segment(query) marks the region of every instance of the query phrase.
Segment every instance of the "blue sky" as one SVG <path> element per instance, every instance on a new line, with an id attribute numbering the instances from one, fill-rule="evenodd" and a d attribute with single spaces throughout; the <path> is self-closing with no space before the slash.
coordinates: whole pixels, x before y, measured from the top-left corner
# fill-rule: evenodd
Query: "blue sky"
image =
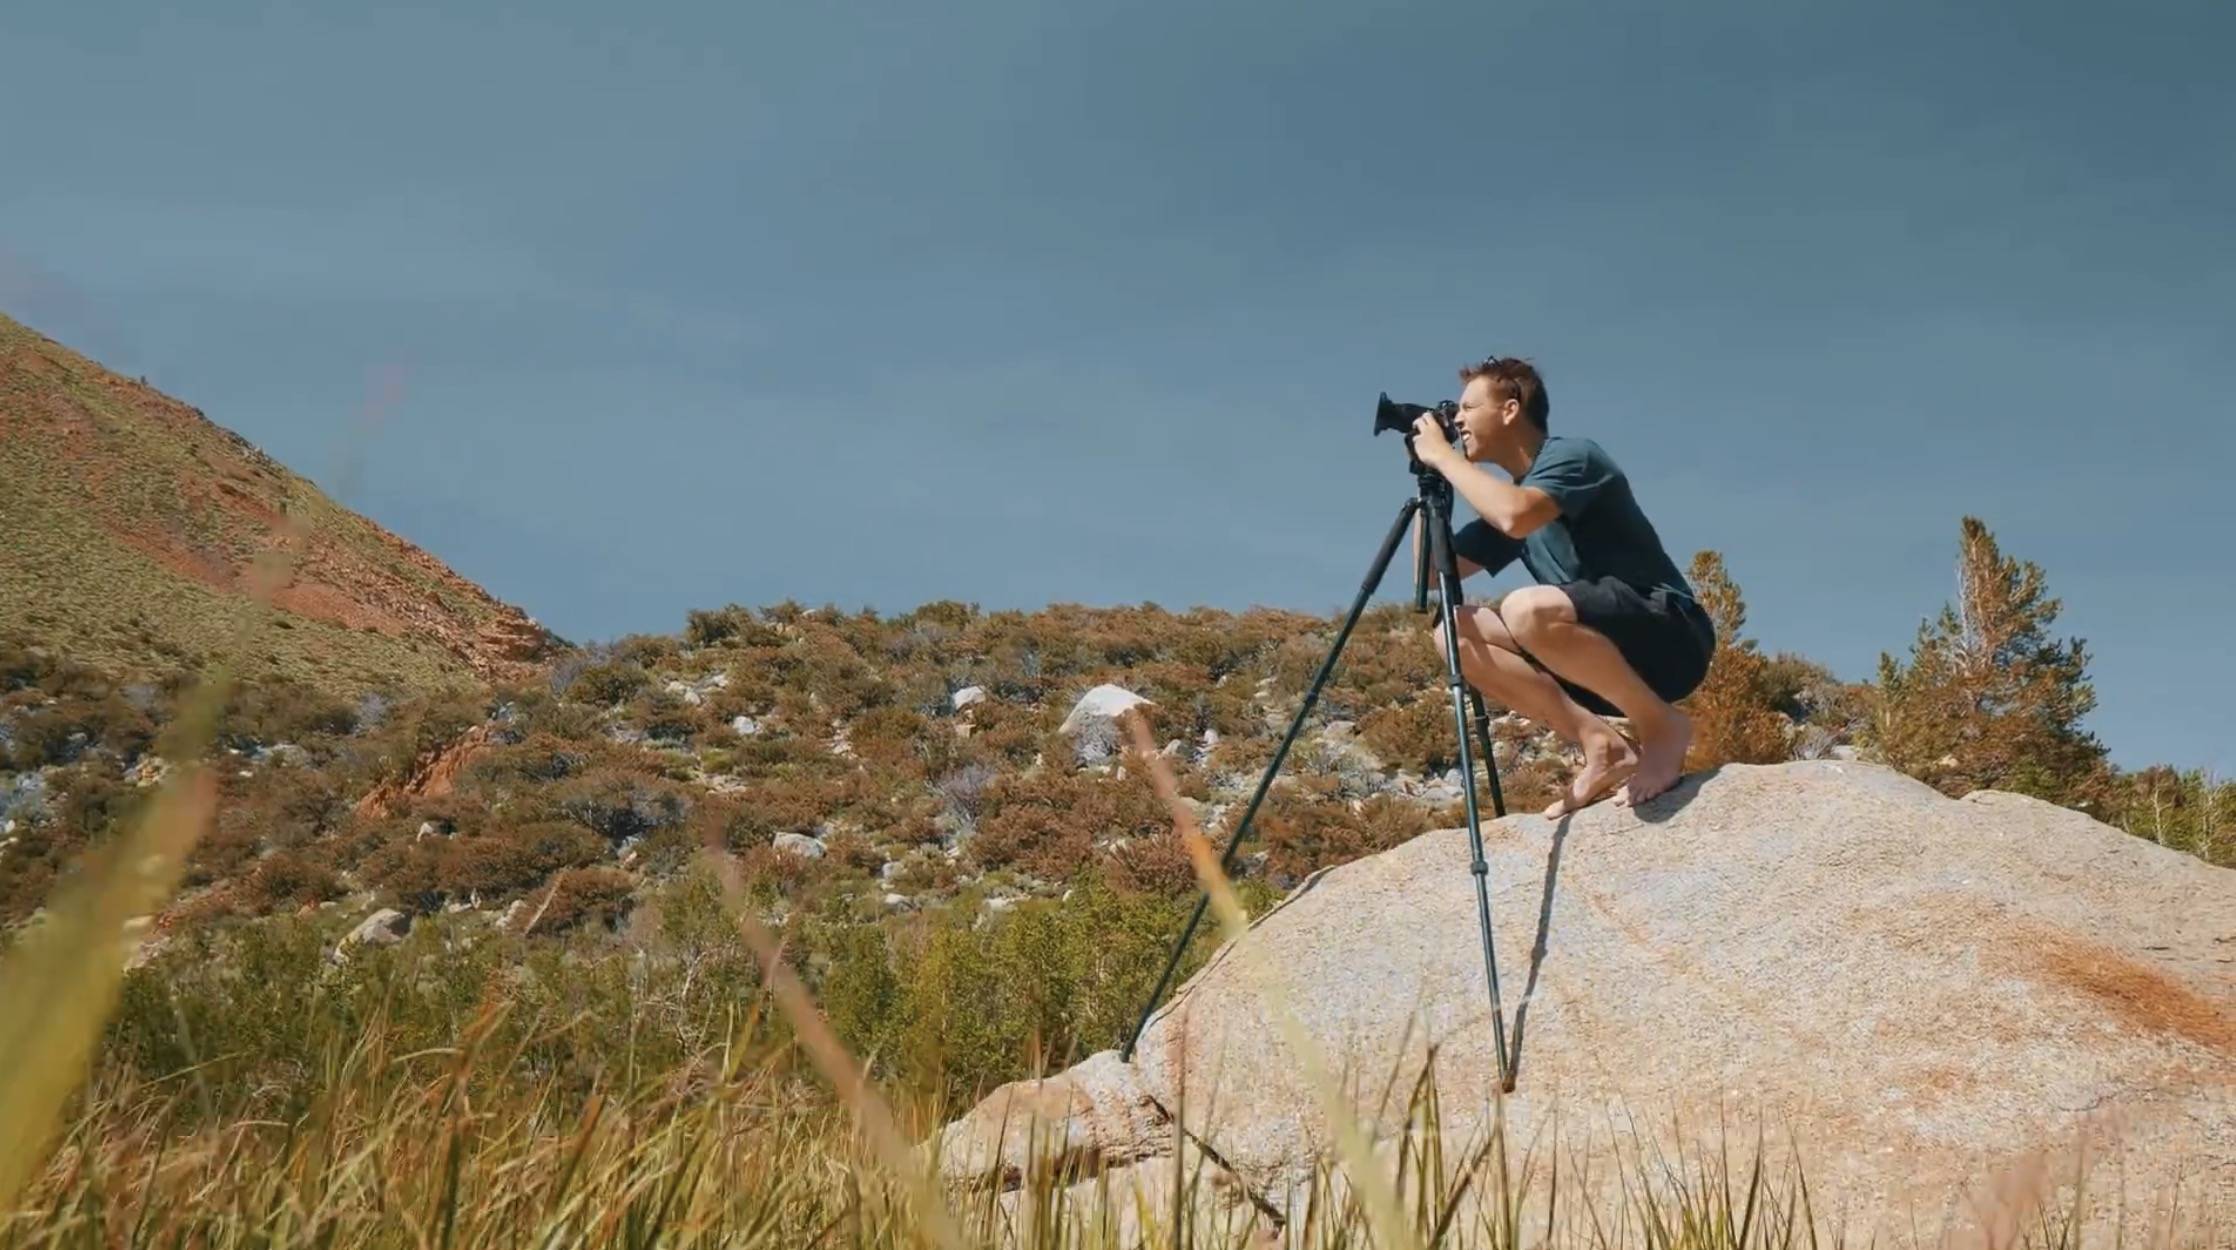
<path id="1" fill-rule="evenodd" d="M 687 608 L 784 600 L 898 612 L 928 600 L 1342 608 L 1410 486 L 1396 441 L 1367 434 L 1376 392 L 1424 401 L 1452 393 L 1456 365 L 1492 350 L 1532 356 L 1549 377 L 1555 430 L 1594 436 L 1626 467 L 1675 556 L 1720 548 L 1749 596 L 1752 635 L 1862 678 L 1949 596 L 1959 517 L 1982 516 L 2012 553 L 2038 561 L 2094 657 L 2099 731 L 2120 761 L 2235 767 L 2236 502 L 2236 236 L 2236 12 L 2221 4 L 1200 3 L 123 5 L 29 1 L 0 9 L 0 102 L 10 120 L 0 199 L 0 309 L 187 400 L 576 640 L 679 628 Z"/>

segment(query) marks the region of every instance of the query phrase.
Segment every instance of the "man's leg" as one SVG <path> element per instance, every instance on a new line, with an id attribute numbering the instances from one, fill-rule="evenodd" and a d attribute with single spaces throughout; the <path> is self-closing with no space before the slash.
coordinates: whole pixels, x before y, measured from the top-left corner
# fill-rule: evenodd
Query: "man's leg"
<path id="1" fill-rule="evenodd" d="M 1554 678 L 1528 661 L 1495 607 L 1462 607 L 1455 609 L 1462 674 L 1470 684 L 1490 698 L 1550 728 L 1583 749 L 1585 764 L 1571 783 L 1570 792 L 1544 810 L 1550 818 L 1593 801 L 1629 776 L 1641 760 L 1632 744 L 1595 713 L 1581 706 Z M 1443 646 L 1441 620 L 1433 631 L 1438 648 Z"/>
<path id="2" fill-rule="evenodd" d="M 1689 718 L 1654 692 L 1607 636 L 1580 623 L 1572 600 L 1558 587 L 1539 585 L 1508 595 L 1501 605 L 1501 617 L 1513 638 L 1560 677 L 1594 692 L 1622 710 L 1640 736 L 1640 759 L 1618 802 L 1635 804 L 1651 799 L 1676 784 L 1692 733 Z"/>

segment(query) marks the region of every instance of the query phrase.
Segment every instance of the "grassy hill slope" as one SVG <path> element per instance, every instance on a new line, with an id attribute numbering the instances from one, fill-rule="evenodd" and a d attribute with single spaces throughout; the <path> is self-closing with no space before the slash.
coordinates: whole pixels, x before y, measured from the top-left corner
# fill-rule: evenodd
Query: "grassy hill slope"
<path id="1" fill-rule="evenodd" d="M 90 665 L 128 669 L 172 669 L 212 654 L 232 655 L 249 610 L 248 573 L 257 556 L 280 543 L 284 517 L 302 518 L 291 578 L 276 596 L 272 619 L 245 658 L 247 675 L 280 674 L 341 695 L 379 686 L 409 690 L 509 676 L 546 652 L 552 640 L 540 626 L 412 545 L 337 504 L 312 484 L 182 402 L 117 374 L 0 315 L 0 594 L 0 632 L 16 632 Z"/>

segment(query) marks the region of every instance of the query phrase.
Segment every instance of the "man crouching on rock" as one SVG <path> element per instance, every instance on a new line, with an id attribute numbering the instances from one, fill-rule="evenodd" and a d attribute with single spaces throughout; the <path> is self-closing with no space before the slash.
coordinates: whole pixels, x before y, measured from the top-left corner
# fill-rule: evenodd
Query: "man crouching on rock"
<path id="1" fill-rule="evenodd" d="M 1618 804 L 1643 803 L 1676 784 L 1691 737 L 1690 720 L 1671 703 L 1694 690 L 1706 673 L 1714 643 L 1713 625 L 1640 507 L 1627 477 L 1605 450 L 1589 439 L 1548 433 L 1549 400 L 1540 374 L 1525 360 L 1494 357 L 1463 368 L 1457 421 L 1462 447 L 1455 450 L 1429 415 L 1415 422 L 1414 455 L 1446 478 L 1480 517 L 1453 532 L 1460 578 L 1486 569 L 1494 574 L 1519 557 L 1538 585 L 1508 594 L 1491 606 L 1454 605 L 1463 674 L 1485 696 L 1550 727 L 1583 750 L 1584 764 L 1547 817 L 1586 807 L 1621 786 Z M 1627 716 L 1635 743 L 1602 717 Z M 1483 470 L 1477 462 L 1497 464 L 1509 481 Z"/>

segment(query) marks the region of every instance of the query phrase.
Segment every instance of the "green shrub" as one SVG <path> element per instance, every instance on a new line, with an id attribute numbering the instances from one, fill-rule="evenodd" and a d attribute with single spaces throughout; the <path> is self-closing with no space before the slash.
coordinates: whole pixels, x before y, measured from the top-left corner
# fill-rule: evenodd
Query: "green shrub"
<path id="1" fill-rule="evenodd" d="M 584 667 L 563 690 L 565 697 L 573 701 L 593 706 L 608 707 L 623 703 L 647 687 L 651 681 L 649 675 L 637 664 L 615 660 Z"/>

